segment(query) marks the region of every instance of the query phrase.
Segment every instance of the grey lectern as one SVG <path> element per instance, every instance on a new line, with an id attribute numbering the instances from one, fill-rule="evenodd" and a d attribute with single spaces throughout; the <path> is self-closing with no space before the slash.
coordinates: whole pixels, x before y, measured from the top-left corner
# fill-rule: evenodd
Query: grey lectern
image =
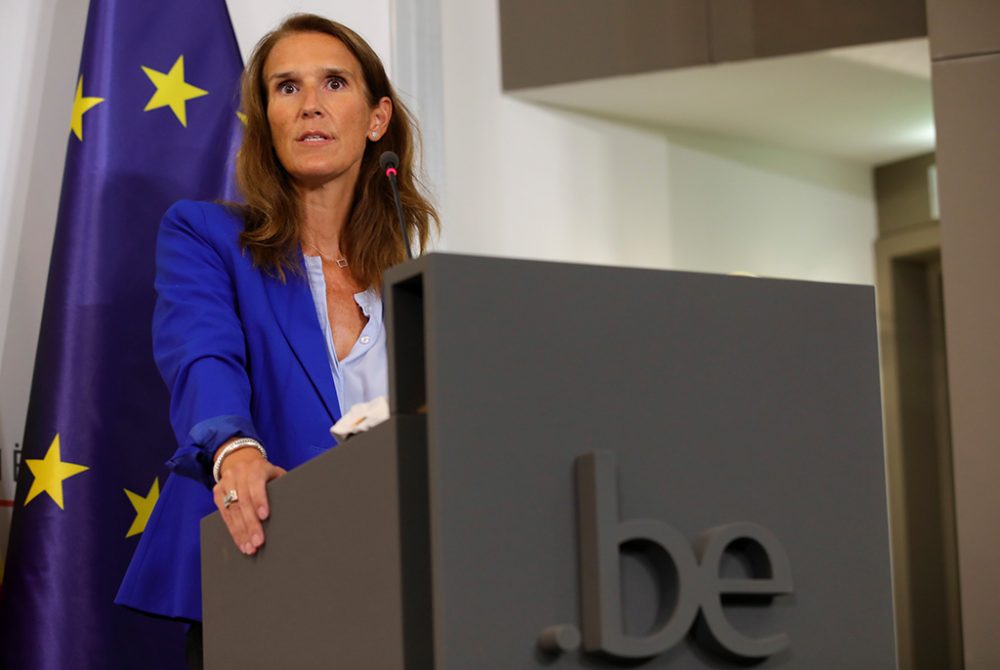
<path id="1" fill-rule="evenodd" d="M 479 670 L 612 668 L 677 669 L 716 668 L 891 669 L 895 663 L 874 301 L 870 287 L 480 258 L 433 254 L 395 269 L 387 277 L 390 382 L 394 418 L 273 482 L 267 546 L 253 559 L 237 553 L 216 514 L 202 522 L 206 667 L 211 670 L 268 668 L 378 670 Z"/>

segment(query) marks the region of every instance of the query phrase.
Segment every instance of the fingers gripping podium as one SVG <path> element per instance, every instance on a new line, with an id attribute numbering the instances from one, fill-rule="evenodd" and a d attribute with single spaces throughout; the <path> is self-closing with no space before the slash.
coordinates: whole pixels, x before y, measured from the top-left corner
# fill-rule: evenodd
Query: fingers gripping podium
<path id="1" fill-rule="evenodd" d="M 396 670 L 643 667 L 651 670 L 741 667 L 830 669 L 895 667 L 873 290 L 867 287 L 431 254 L 392 270 L 386 278 L 386 306 L 393 419 L 271 482 L 267 545 L 252 559 L 237 552 L 216 514 L 201 522 L 206 667 L 212 670 L 286 667 Z"/>

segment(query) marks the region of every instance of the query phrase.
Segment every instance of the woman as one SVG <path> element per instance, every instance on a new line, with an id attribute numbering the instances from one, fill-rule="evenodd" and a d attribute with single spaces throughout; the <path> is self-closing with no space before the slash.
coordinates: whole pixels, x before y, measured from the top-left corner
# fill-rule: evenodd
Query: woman
<path id="1" fill-rule="evenodd" d="M 148 613 L 198 622 L 201 618 L 198 520 L 218 508 L 238 549 L 251 556 L 266 542 L 261 522 L 269 515 L 265 483 L 330 447 L 329 428 L 351 405 L 387 393 L 385 338 L 378 290 L 384 270 L 406 257 L 388 182 L 379 167 L 379 154 L 390 149 L 400 156 L 399 182 L 409 234 L 423 249 L 438 215 L 417 189 L 412 174 L 413 126 L 374 52 L 358 35 L 340 24 L 312 15 L 293 15 L 259 42 L 244 73 L 241 89 L 246 126 L 237 165 L 237 178 L 245 205 L 179 202 L 166 213 L 158 238 L 154 354 L 171 394 L 171 419 L 180 447 L 168 463 L 172 469 L 115 601 Z"/>

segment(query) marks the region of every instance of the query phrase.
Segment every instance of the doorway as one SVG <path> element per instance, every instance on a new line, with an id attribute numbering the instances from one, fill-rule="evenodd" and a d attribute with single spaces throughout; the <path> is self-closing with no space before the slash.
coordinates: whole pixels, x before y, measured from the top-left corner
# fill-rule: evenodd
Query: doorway
<path id="1" fill-rule="evenodd" d="M 899 667 L 903 670 L 959 669 L 963 668 L 948 392 L 939 225 L 936 221 L 881 237 L 876 245 L 877 273 L 890 516 Z"/>

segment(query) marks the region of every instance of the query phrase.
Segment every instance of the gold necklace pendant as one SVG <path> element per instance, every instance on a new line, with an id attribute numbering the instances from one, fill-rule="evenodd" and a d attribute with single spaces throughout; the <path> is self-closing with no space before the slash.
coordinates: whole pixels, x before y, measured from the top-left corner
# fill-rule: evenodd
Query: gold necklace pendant
<path id="1" fill-rule="evenodd" d="M 325 254 L 314 245 L 310 243 L 306 243 L 310 248 L 318 254 L 321 259 L 334 264 L 340 268 L 348 268 L 348 261 L 342 256 L 335 259 Z"/>

